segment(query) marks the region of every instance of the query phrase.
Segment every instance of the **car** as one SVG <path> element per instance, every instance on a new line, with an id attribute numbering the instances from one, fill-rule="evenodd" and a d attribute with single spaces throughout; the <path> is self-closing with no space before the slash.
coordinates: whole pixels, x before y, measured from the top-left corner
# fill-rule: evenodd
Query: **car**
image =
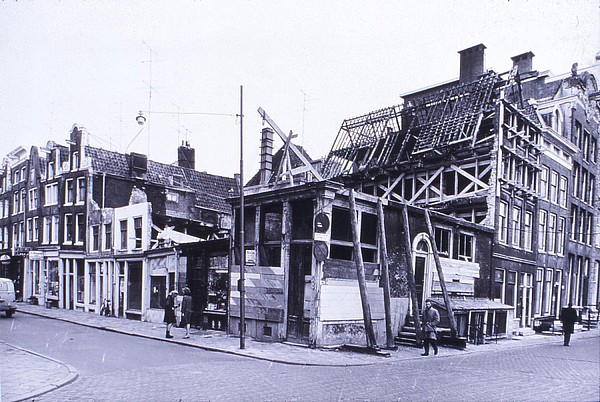
<path id="1" fill-rule="evenodd" d="M 13 281 L 7 278 L 0 278 L 0 311 L 5 313 L 6 317 L 11 317 L 15 313 L 17 309 L 16 305 L 13 304 L 16 300 L 14 284 Z"/>

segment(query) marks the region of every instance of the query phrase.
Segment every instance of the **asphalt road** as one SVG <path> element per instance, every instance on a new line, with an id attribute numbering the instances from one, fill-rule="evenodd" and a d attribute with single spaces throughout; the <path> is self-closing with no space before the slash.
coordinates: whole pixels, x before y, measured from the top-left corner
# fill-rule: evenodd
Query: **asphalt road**
<path id="1" fill-rule="evenodd" d="M 467 354 L 462 356 L 441 356 L 381 364 L 364 367 L 308 367 L 272 363 L 108 332 L 35 316 L 21 315 L 18 320 L 0 319 L 0 340 L 44 354 L 74 366 L 81 374 L 75 382 L 36 399 L 40 401 L 91 400 L 167 401 L 228 400 L 378 400 L 479 400 L 490 401 L 525 400 L 600 400 L 600 337 L 573 340 L 571 347 L 564 347 L 558 342 L 515 349 L 497 350 L 492 352 Z"/>

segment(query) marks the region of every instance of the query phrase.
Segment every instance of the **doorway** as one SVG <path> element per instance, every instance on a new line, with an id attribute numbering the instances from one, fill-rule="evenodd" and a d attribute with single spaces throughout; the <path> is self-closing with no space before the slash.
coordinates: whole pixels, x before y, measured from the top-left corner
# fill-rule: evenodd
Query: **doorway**
<path id="1" fill-rule="evenodd" d="M 414 244 L 415 244 L 413 253 L 414 255 L 413 265 L 414 273 L 414 277 L 416 288 L 416 295 L 418 306 L 418 311 L 422 311 L 425 302 L 431 295 L 432 280 L 429 265 L 429 251 L 430 249 L 428 240 L 425 234 L 421 234 L 416 237 Z"/>
<path id="2" fill-rule="evenodd" d="M 287 339 L 302 343 L 308 343 L 310 331 L 310 311 L 305 309 L 305 291 L 307 284 L 310 286 L 310 278 L 312 266 L 312 244 L 291 244 L 290 248 L 289 269 L 287 332 Z"/>

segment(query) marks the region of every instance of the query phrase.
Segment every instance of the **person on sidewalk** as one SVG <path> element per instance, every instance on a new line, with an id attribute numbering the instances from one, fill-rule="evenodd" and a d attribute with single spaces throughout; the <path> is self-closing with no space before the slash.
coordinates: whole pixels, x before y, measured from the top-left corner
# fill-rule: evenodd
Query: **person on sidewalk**
<path id="1" fill-rule="evenodd" d="M 184 287 L 183 292 L 183 298 L 181 304 L 181 326 L 184 326 L 186 330 L 186 333 L 184 337 L 186 339 L 190 337 L 190 331 L 192 312 L 192 298 L 190 289 L 188 287 Z"/>
<path id="2" fill-rule="evenodd" d="M 578 320 L 578 315 L 576 310 L 572 307 L 572 303 L 570 301 L 567 307 L 562 309 L 560 315 L 560 319 L 562 322 L 564 342 L 564 346 L 569 346 L 571 335 L 574 331 L 574 325 Z"/>
<path id="3" fill-rule="evenodd" d="M 171 331 L 172 326 L 176 323 L 176 317 L 175 313 L 176 305 L 176 300 L 178 293 L 175 289 L 169 293 L 166 299 L 165 306 L 164 321 L 166 324 L 166 338 L 173 338 Z"/>
<path id="4" fill-rule="evenodd" d="M 438 355 L 438 348 L 436 343 L 437 339 L 437 326 L 440 321 L 440 316 L 438 311 L 432 306 L 432 302 L 428 299 L 426 302 L 426 307 L 423 316 L 423 332 L 425 336 L 424 343 L 424 352 L 422 356 L 429 356 L 429 346 L 431 345 L 434 351 L 434 355 Z"/>

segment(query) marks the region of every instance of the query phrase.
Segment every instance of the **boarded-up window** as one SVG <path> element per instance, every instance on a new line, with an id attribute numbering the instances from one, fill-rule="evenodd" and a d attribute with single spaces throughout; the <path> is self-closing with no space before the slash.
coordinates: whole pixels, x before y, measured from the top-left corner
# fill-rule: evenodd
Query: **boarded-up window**
<path id="1" fill-rule="evenodd" d="M 292 240 L 312 239 L 313 235 L 313 200 L 299 200 L 291 203 L 291 228 Z"/>

